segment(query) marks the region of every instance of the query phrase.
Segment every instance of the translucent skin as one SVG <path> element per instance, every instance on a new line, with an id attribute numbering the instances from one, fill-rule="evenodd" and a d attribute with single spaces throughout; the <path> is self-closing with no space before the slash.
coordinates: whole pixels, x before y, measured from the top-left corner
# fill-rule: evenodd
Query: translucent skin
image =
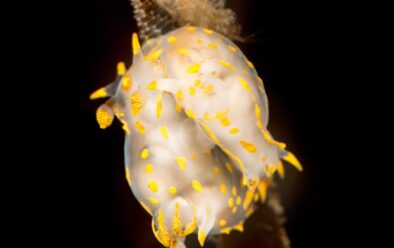
<path id="1" fill-rule="evenodd" d="M 165 247 L 184 247 L 184 236 L 197 231 L 201 246 L 208 234 L 227 233 L 233 229 L 242 230 L 242 223 L 253 211 L 253 199 L 265 199 L 265 190 L 273 174 L 277 170 L 283 176 L 282 158 L 302 169 L 294 155 L 284 149 L 285 145 L 274 140 L 267 130 L 268 116 L 267 98 L 262 83 L 253 66 L 233 43 L 224 37 L 207 29 L 195 27 L 183 27 L 151 41 L 147 41 L 142 49 L 135 34 L 133 38 L 133 64 L 127 72 L 121 63 L 118 67 L 119 78 L 115 83 L 92 94 L 91 98 L 113 96 L 97 110 L 97 118 L 101 128 L 105 128 L 111 124 L 115 114 L 121 122 L 126 133 L 125 154 L 126 177 L 134 194 L 144 208 L 153 216 L 152 227 L 156 237 Z"/>

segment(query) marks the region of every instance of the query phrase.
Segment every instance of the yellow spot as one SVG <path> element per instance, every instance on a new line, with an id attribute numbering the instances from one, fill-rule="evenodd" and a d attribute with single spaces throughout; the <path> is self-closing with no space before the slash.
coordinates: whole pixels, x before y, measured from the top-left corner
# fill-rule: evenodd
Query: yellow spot
<path id="1" fill-rule="evenodd" d="M 153 170 L 153 165 L 151 164 L 147 164 L 145 167 L 145 171 L 147 174 L 151 174 Z"/>
<path id="2" fill-rule="evenodd" d="M 267 173 L 272 175 L 273 174 L 274 174 L 277 168 L 276 167 L 274 164 L 268 164 L 267 168 L 266 166 L 266 171 Z"/>
<path id="3" fill-rule="evenodd" d="M 190 26 L 186 27 L 186 30 L 189 31 L 195 31 L 196 29 L 196 27 Z"/>
<path id="4" fill-rule="evenodd" d="M 237 209 L 237 207 L 233 207 L 232 212 L 234 215 L 236 213 Z"/>
<path id="5" fill-rule="evenodd" d="M 233 46 L 230 45 L 228 46 L 231 51 L 235 53 L 237 52 L 237 48 Z"/>
<path id="6" fill-rule="evenodd" d="M 180 104 L 178 103 L 176 103 L 175 108 L 176 106 L 176 110 L 178 113 L 182 112 L 182 108 Z"/>
<path id="7" fill-rule="evenodd" d="M 228 228 L 224 228 L 220 230 L 220 233 L 225 234 L 229 234 L 231 231 L 231 227 L 226 227 Z"/>
<path id="8" fill-rule="evenodd" d="M 265 202 L 267 195 L 268 180 L 267 182 L 266 180 L 261 182 L 260 182 L 258 186 L 258 189 L 262 202 Z"/>
<path id="9" fill-rule="evenodd" d="M 237 195 L 237 191 L 235 186 L 232 187 L 232 192 L 233 196 L 236 196 Z"/>
<path id="10" fill-rule="evenodd" d="M 254 66 L 252 62 L 248 61 L 246 62 L 248 66 L 252 69 L 254 69 Z"/>
<path id="11" fill-rule="evenodd" d="M 130 186 L 131 184 L 131 180 L 129 171 L 127 167 L 125 169 L 125 176 L 127 181 Z"/>
<path id="12" fill-rule="evenodd" d="M 195 87 L 197 87 L 201 85 L 201 81 L 200 80 L 196 80 L 194 84 Z"/>
<path id="13" fill-rule="evenodd" d="M 244 69 L 244 70 L 241 71 L 246 75 L 249 74 L 249 71 L 248 71 Z"/>
<path id="14" fill-rule="evenodd" d="M 264 163 L 267 161 L 267 157 L 266 156 L 262 156 L 261 161 L 262 159 L 263 164 Z"/>
<path id="15" fill-rule="evenodd" d="M 231 197 L 228 201 L 228 205 L 231 209 L 234 205 L 234 199 L 232 198 Z"/>
<path id="16" fill-rule="evenodd" d="M 129 130 L 127 122 L 123 120 L 121 120 L 122 125 L 122 129 L 127 133 L 125 134 L 130 134 L 130 130 Z"/>
<path id="17" fill-rule="evenodd" d="M 196 159 L 197 155 L 196 153 L 192 153 L 190 156 L 190 157 L 192 160 Z"/>
<path id="18" fill-rule="evenodd" d="M 193 111 L 189 109 L 186 109 L 185 111 L 186 115 L 192 119 L 195 119 L 196 117 Z"/>
<path id="19" fill-rule="evenodd" d="M 143 98 L 136 92 L 132 94 L 130 98 L 131 100 L 131 112 L 133 116 L 137 116 L 140 112 L 143 106 Z"/>
<path id="20" fill-rule="evenodd" d="M 140 52 L 140 45 L 137 34 L 135 33 L 133 33 L 132 38 L 132 42 L 133 54 L 136 55 Z"/>
<path id="21" fill-rule="evenodd" d="M 158 186 L 156 182 L 157 181 L 150 181 L 148 184 L 148 188 L 153 192 L 157 192 L 158 190 Z"/>
<path id="22" fill-rule="evenodd" d="M 240 196 L 238 196 L 236 200 L 236 204 L 239 205 L 241 204 L 242 200 Z"/>
<path id="23" fill-rule="evenodd" d="M 193 87 L 190 87 L 189 89 L 189 93 L 191 96 L 195 95 L 196 91 L 197 90 Z"/>
<path id="24" fill-rule="evenodd" d="M 264 139 L 269 143 L 274 145 L 280 148 L 281 149 L 285 149 L 286 145 L 285 143 L 278 142 L 274 140 L 268 132 L 269 131 L 267 131 L 259 127 L 262 126 L 260 119 L 257 121 L 261 123 L 259 124 L 258 125 L 259 129 L 261 129 Z"/>
<path id="25" fill-rule="evenodd" d="M 111 114 L 106 110 L 102 108 L 98 108 L 96 112 L 96 119 L 98 123 L 100 128 L 103 129 L 107 128 L 108 127 L 112 124 L 114 118 L 113 114 Z"/>
<path id="26" fill-rule="evenodd" d="M 175 36 L 171 36 L 167 38 L 167 41 L 170 43 L 172 43 L 176 41 L 176 37 Z"/>
<path id="27" fill-rule="evenodd" d="M 188 55 L 189 53 L 187 49 L 183 48 L 179 48 L 178 50 L 180 54 L 181 53 L 183 55 Z"/>
<path id="28" fill-rule="evenodd" d="M 210 35 L 212 35 L 214 32 L 212 30 L 208 29 L 204 29 L 204 32 Z"/>
<path id="29" fill-rule="evenodd" d="M 156 50 L 155 50 L 150 53 L 147 57 L 146 59 L 152 60 L 154 62 L 158 59 L 163 52 L 164 51 L 163 48 L 161 48 Z"/>
<path id="30" fill-rule="evenodd" d="M 161 126 L 160 129 L 161 136 L 166 140 L 168 140 L 168 132 L 166 127 L 165 126 Z"/>
<path id="31" fill-rule="evenodd" d="M 246 210 L 249 206 L 254 196 L 254 192 L 256 191 L 247 191 L 244 202 L 243 203 L 243 209 Z"/>
<path id="32" fill-rule="evenodd" d="M 284 178 L 285 174 L 283 163 L 280 161 L 279 160 L 277 167 L 279 176 L 282 178 Z"/>
<path id="33" fill-rule="evenodd" d="M 161 117 L 162 109 L 162 96 L 161 94 L 157 96 L 156 103 L 156 114 L 157 118 L 160 118 Z"/>
<path id="34" fill-rule="evenodd" d="M 156 90 L 157 88 L 157 81 L 153 81 L 147 85 L 146 88 L 147 89 L 152 90 Z"/>
<path id="35" fill-rule="evenodd" d="M 200 71 L 201 67 L 201 65 L 197 63 L 198 64 L 194 64 L 188 67 L 187 69 L 187 73 L 198 73 Z"/>
<path id="36" fill-rule="evenodd" d="M 225 226 L 227 222 L 225 221 L 227 220 L 222 220 L 224 219 L 220 220 L 219 225 L 221 226 Z"/>
<path id="37" fill-rule="evenodd" d="M 149 200 L 152 204 L 156 205 L 160 202 L 158 200 L 152 197 L 150 197 Z"/>
<path id="38" fill-rule="evenodd" d="M 139 121 L 135 121 L 134 124 L 136 128 L 139 132 L 140 134 L 144 134 L 146 130 L 145 131 L 145 126 L 140 122 Z"/>
<path id="39" fill-rule="evenodd" d="M 303 169 L 302 166 L 298 160 L 294 155 L 293 153 L 289 152 L 288 152 L 286 156 L 283 157 L 283 159 L 291 164 L 297 169 L 300 171 L 304 170 Z"/>
<path id="40" fill-rule="evenodd" d="M 215 166 L 213 169 L 213 170 L 215 174 L 219 174 L 220 172 L 220 171 L 219 167 Z"/>
<path id="41" fill-rule="evenodd" d="M 198 235 L 198 239 L 201 246 L 202 248 L 204 245 L 204 243 L 206 238 L 206 234 L 201 227 L 200 229 L 199 227 Z"/>
<path id="42" fill-rule="evenodd" d="M 236 230 L 242 232 L 244 231 L 243 223 L 242 222 L 238 224 L 233 228 Z"/>
<path id="43" fill-rule="evenodd" d="M 240 82 L 242 87 L 249 92 L 251 92 L 251 90 L 246 80 L 240 77 L 238 78 Z"/>
<path id="44" fill-rule="evenodd" d="M 231 123 L 228 117 L 224 116 L 226 117 L 222 117 L 220 120 L 220 121 L 223 126 L 227 126 L 231 125 Z"/>
<path id="45" fill-rule="evenodd" d="M 204 92 L 208 94 L 209 93 L 213 90 L 213 86 L 210 84 L 205 88 Z"/>
<path id="46" fill-rule="evenodd" d="M 94 100 L 95 99 L 107 97 L 108 95 L 106 90 L 104 86 L 103 88 L 101 88 L 92 93 L 89 97 L 90 100 Z"/>
<path id="47" fill-rule="evenodd" d="M 194 181 L 193 179 L 192 184 L 193 189 L 197 191 L 198 192 L 202 193 L 203 191 L 202 187 L 199 181 L 195 180 Z"/>
<path id="48" fill-rule="evenodd" d="M 220 187 L 220 189 L 221 193 L 226 194 L 227 190 L 226 185 L 225 184 L 221 184 Z"/>
<path id="49" fill-rule="evenodd" d="M 224 66 L 232 72 L 235 72 L 234 68 L 231 66 L 231 64 L 225 61 L 220 61 L 218 62 L 219 64 Z"/>
<path id="50" fill-rule="evenodd" d="M 183 170 L 184 170 L 186 166 L 186 162 L 187 162 L 185 158 L 180 157 L 176 157 L 175 159 L 178 164 L 180 169 Z"/>
<path id="51" fill-rule="evenodd" d="M 256 151 L 256 147 L 252 144 L 246 141 L 242 140 L 241 139 L 240 143 L 244 148 L 245 149 L 249 152 L 251 153 L 255 153 Z"/>
<path id="52" fill-rule="evenodd" d="M 124 76 L 126 72 L 126 67 L 124 63 L 125 62 L 119 62 L 117 65 L 117 74 L 120 76 Z"/>
<path id="53" fill-rule="evenodd" d="M 172 186 L 170 186 L 169 189 L 169 194 L 174 195 L 178 192 L 177 191 L 176 187 Z"/>
<path id="54" fill-rule="evenodd" d="M 231 130 L 230 128 L 230 133 L 233 134 L 237 134 L 239 132 L 239 128 L 232 128 Z"/>
<path id="55" fill-rule="evenodd" d="M 217 46 L 213 43 L 208 43 L 208 47 L 212 49 L 217 49 Z"/>
<path id="56" fill-rule="evenodd" d="M 180 90 L 179 89 L 176 93 L 176 95 L 175 95 L 178 102 L 182 102 L 183 100 L 183 92 Z"/>
<path id="57" fill-rule="evenodd" d="M 230 163 L 226 162 L 228 163 L 225 163 L 225 165 L 227 169 L 231 174 L 233 170 L 232 169 L 232 165 L 231 167 Z"/>
<path id="58" fill-rule="evenodd" d="M 149 152 L 147 148 L 143 149 L 140 155 L 142 159 L 147 159 L 149 156 Z"/>
<path id="59" fill-rule="evenodd" d="M 139 202 L 140 204 L 146 212 L 148 212 L 151 216 L 152 214 L 152 213 L 148 207 L 141 201 Z"/>

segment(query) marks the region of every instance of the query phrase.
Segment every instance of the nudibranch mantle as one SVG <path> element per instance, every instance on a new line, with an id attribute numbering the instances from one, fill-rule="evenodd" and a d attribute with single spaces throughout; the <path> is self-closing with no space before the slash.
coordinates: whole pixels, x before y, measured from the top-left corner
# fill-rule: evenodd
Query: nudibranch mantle
<path id="1" fill-rule="evenodd" d="M 118 76 L 115 82 L 93 93 L 90 98 L 112 97 L 97 109 L 97 119 L 101 128 L 106 128 L 111 124 L 115 116 L 120 120 L 126 133 L 125 150 L 126 177 L 133 193 L 144 208 L 153 216 L 152 229 L 158 240 L 166 247 L 184 247 L 184 239 L 189 233 L 197 232 L 199 241 L 202 246 L 207 236 L 219 233 L 229 233 L 232 229 L 243 230 L 242 225 L 245 220 L 254 210 L 254 201 L 259 199 L 264 200 L 266 196 L 265 191 L 273 175 L 277 171 L 283 177 L 283 166 L 281 159 L 288 161 L 301 171 L 302 167 L 293 154 L 285 150 L 285 144 L 275 141 L 267 129 L 268 119 L 268 103 L 262 80 L 258 75 L 253 65 L 233 42 L 213 31 L 198 27 L 186 26 L 152 40 L 148 40 L 141 48 L 136 34 L 133 35 L 133 64 L 127 72 L 124 63 L 118 63 Z"/>

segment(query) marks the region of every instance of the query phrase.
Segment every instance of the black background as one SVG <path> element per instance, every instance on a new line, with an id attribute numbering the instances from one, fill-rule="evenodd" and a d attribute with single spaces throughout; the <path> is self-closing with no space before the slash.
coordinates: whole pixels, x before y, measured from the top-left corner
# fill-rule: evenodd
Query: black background
<path id="1" fill-rule="evenodd" d="M 26 34 L 27 46 L 34 51 L 34 56 L 28 56 L 23 63 L 30 63 L 37 81 L 34 87 L 37 92 L 30 106 L 34 109 L 34 122 L 31 130 L 35 140 L 46 143 L 42 146 L 27 143 L 39 161 L 33 171 L 40 176 L 34 180 L 42 197 L 38 198 L 24 187 L 23 201 L 32 203 L 34 223 L 26 232 L 31 234 L 39 226 L 45 226 L 34 238 L 55 247 L 63 245 L 94 247 L 161 247 L 153 236 L 150 226 L 150 218 L 133 197 L 124 177 L 123 156 L 123 133 L 117 121 L 107 130 L 100 130 L 95 120 L 95 111 L 101 101 L 89 101 L 88 97 L 90 93 L 112 81 L 116 74 L 116 63 L 122 60 L 131 65 L 131 33 L 137 31 L 131 8 L 127 0 L 87 0 L 47 3 L 42 10 L 44 18 L 31 26 Z M 297 155 L 304 167 L 304 172 L 298 173 L 291 166 L 286 167 L 287 178 L 279 183 L 287 218 L 286 227 L 293 247 L 342 247 L 349 239 L 353 244 L 359 234 L 355 227 L 363 229 L 367 216 L 357 213 L 366 200 L 368 188 L 355 182 L 356 172 L 365 168 L 366 162 L 351 162 L 352 158 L 357 156 L 352 149 L 358 133 L 353 132 L 355 120 L 360 107 L 356 100 L 355 78 L 343 72 L 350 70 L 349 54 L 352 46 L 344 37 L 351 31 L 346 25 L 337 21 L 342 14 L 338 5 L 321 3 L 317 5 L 309 3 L 248 0 L 244 1 L 229 1 L 231 7 L 239 16 L 245 36 L 255 33 L 257 37 L 255 43 L 239 45 L 247 57 L 252 61 L 264 81 L 270 105 L 270 120 L 269 129 L 276 139 L 287 143 L 289 149 Z M 361 111 L 369 112 L 367 105 L 361 105 Z M 246 241 L 245 247 L 255 247 Z M 363 187 L 362 193 L 357 193 L 359 187 Z"/>

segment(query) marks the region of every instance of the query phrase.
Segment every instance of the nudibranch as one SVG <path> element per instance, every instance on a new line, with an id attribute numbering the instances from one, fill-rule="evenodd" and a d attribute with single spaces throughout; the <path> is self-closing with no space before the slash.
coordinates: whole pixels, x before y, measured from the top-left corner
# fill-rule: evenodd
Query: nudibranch
<path id="1" fill-rule="evenodd" d="M 115 82 L 94 92 L 90 98 L 111 97 L 97 109 L 96 115 L 100 128 L 105 128 L 111 125 L 115 116 L 120 120 L 126 133 L 125 148 L 125 165 L 126 177 L 133 193 L 145 210 L 152 215 L 152 229 L 158 240 L 166 247 L 185 247 L 184 240 L 187 235 L 196 232 L 202 247 L 208 234 L 228 233 L 234 229 L 243 231 L 243 223 L 254 211 L 254 201 L 265 199 L 268 185 L 276 171 L 282 176 L 284 175 L 282 159 L 294 165 L 297 169 L 302 170 L 300 163 L 293 154 L 285 149 L 285 144 L 275 140 L 267 130 L 268 118 L 268 103 L 262 80 L 258 75 L 253 65 L 233 42 L 211 30 L 193 26 L 185 26 L 154 39 L 148 40 L 141 48 L 136 33 L 132 36 L 133 64 L 127 71 L 124 63 L 119 63 L 117 68 L 118 76 Z"/>

